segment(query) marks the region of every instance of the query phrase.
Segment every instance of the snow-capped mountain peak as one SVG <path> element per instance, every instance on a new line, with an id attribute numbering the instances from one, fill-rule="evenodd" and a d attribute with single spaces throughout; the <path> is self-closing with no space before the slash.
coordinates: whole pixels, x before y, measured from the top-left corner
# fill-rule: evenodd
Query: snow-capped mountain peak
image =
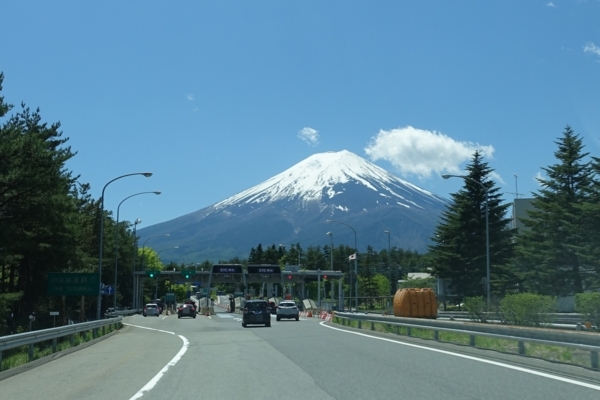
<path id="1" fill-rule="evenodd" d="M 282 200 L 299 200 L 303 202 L 320 201 L 329 199 L 328 203 L 334 200 L 338 196 L 344 193 L 344 185 L 350 183 L 361 185 L 377 193 L 384 198 L 392 199 L 399 204 L 408 207 L 422 207 L 415 201 L 416 197 L 437 203 L 445 201 L 430 192 L 422 189 L 391 174 L 374 164 L 347 150 L 336 152 L 328 152 L 315 154 L 298 163 L 290 168 L 255 186 L 213 205 L 216 210 L 235 205 L 265 204 Z"/>

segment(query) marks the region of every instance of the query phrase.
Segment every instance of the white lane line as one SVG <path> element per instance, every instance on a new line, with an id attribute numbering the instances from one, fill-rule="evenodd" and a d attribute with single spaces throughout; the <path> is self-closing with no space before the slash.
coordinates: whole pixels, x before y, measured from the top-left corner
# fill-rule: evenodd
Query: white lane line
<path id="1" fill-rule="evenodd" d="M 174 366 L 182 357 L 186 352 L 189 346 L 189 341 L 185 337 L 181 335 L 177 335 L 183 342 L 183 346 L 175 356 L 143 387 L 133 396 L 129 399 L 132 400 L 139 399 L 147 392 L 148 392 L 154 388 L 158 382 L 164 375 L 170 367 Z M 143 329 L 146 329 L 174 335 L 176 334 L 173 332 L 151 328 L 130 324 L 123 324 Z"/>
<path id="2" fill-rule="evenodd" d="M 346 330 L 338 328 L 325 324 L 326 321 L 322 321 L 319 325 L 338 331 L 357 335 L 407 346 L 445 354 L 480 362 L 515 370 L 547 378 L 588 388 L 600 391 L 600 385 L 596 385 L 567 378 L 542 372 L 525 368 L 499 362 L 476 357 L 428 347 L 399 341 Z"/>

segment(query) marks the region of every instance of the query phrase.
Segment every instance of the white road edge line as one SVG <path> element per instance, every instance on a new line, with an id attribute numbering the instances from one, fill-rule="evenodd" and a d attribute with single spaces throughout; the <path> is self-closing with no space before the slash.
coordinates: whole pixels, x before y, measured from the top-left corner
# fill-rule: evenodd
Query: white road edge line
<path id="1" fill-rule="evenodd" d="M 171 367 L 177 364 L 177 363 L 182 357 L 186 352 L 189 346 L 189 341 L 185 337 L 181 335 L 177 335 L 183 342 L 183 346 L 175 356 L 143 387 L 133 396 L 128 400 L 133 400 L 141 398 L 145 393 L 153 389 L 158 382 L 164 375 L 168 370 Z M 138 328 L 156 331 L 170 334 L 175 335 L 174 332 L 151 328 L 130 324 L 123 324 L 130 326 Z"/>
<path id="2" fill-rule="evenodd" d="M 326 321 L 321 321 L 320 325 L 334 330 L 366 337 L 412 347 L 431 351 L 454 356 L 498 366 L 523 372 L 559 381 L 600 391 L 600 385 L 596 385 L 571 379 L 538 371 L 512 365 L 485 359 L 444 350 L 437 349 L 405 342 L 379 337 L 357 332 L 350 331 L 330 326 L 325 324 Z"/>

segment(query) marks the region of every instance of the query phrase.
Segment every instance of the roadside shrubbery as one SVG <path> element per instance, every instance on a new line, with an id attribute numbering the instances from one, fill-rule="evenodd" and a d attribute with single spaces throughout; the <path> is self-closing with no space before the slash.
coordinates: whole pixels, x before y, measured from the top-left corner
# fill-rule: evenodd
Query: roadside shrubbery
<path id="1" fill-rule="evenodd" d="M 585 316 L 587 322 L 589 322 L 596 327 L 597 330 L 600 330 L 600 292 L 592 292 L 588 293 L 580 293 L 575 295 L 575 311 Z"/>
<path id="2" fill-rule="evenodd" d="M 543 326 L 553 323 L 554 317 L 551 313 L 556 313 L 556 298 L 551 296 L 547 296 L 530 293 L 522 293 L 518 294 L 509 294 L 500 301 L 499 312 L 504 323 L 512 325 L 527 326 Z"/>
<path id="3" fill-rule="evenodd" d="M 464 307 L 469 314 L 469 318 L 474 321 L 484 322 L 488 319 L 497 319 L 505 324 L 523 326 L 544 326 L 552 323 L 554 319 L 554 315 L 552 313 L 556 312 L 556 298 L 549 296 L 539 295 L 531 293 L 509 294 L 497 303 L 493 304 L 489 313 L 486 314 L 486 303 L 484 297 L 475 297 L 465 298 L 464 303 Z M 590 304 L 589 308 L 594 308 Z"/>
<path id="4" fill-rule="evenodd" d="M 484 313 L 486 312 L 486 302 L 482 296 L 478 297 L 469 297 L 464 299 L 463 306 L 468 313 L 471 320 L 481 322 L 486 322 L 486 318 Z"/>

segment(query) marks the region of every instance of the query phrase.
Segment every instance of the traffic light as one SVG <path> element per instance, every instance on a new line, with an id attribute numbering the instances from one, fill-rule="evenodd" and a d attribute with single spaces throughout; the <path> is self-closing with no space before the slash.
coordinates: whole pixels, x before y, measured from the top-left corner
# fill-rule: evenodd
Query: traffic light
<path id="1" fill-rule="evenodd" d="M 190 279 L 195 272 L 196 271 L 188 270 L 182 270 L 181 272 L 181 276 L 186 279 Z"/>
<path id="2" fill-rule="evenodd" d="M 155 278 L 156 276 L 160 274 L 160 271 L 152 270 L 145 270 L 146 276 L 147 276 L 151 278 Z"/>
<path id="3" fill-rule="evenodd" d="M 323 276 L 324 280 L 327 280 L 327 275 L 325 275 Z"/>
<path id="4" fill-rule="evenodd" d="M 292 275 L 290 274 L 288 274 L 288 280 L 291 280 L 292 279 Z"/>

